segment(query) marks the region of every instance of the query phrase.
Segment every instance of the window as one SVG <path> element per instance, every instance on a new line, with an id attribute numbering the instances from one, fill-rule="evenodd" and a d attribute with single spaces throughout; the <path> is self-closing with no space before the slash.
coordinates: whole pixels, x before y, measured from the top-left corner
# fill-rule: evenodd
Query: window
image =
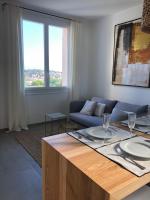
<path id="1" fill-rule="evenodd" d="M 44 70 L 45 72 L 44 61 L 44 25 L 40 23 L 33 22 L 25 20 L 23 20 L 23 33 L 24 53 L 24 73 L 25 87 L 44 87 L 45 85 L 45 78 Z"/>
<path id="2" fill-rule="evenodd" d="M 22 29 L 23 46 L 24 66 L 24 80 L 25 88 L 54 88 L 67 86 L 67 80 L 68 46 L 68 24 L 66 25 L 60 23 L 56 23 L 52 20 L 48 21 L 47 19 L 34 20 L 29 18 L 23 18 Z"/>
<path id="3" fill-rule="evenodd" d="M 64 29 L 59 27 L 51 26 L 49 26 L 49 86 L 52 87 L 59 87 L 63 85 L 64 85 L 63 80 L 63 71 L 65 70 L 66 62 L 65 64 L 66 52 L 65 48 L 66 46 L 66 41 L 64 37 L 66 37 L 66 34 Z"/>

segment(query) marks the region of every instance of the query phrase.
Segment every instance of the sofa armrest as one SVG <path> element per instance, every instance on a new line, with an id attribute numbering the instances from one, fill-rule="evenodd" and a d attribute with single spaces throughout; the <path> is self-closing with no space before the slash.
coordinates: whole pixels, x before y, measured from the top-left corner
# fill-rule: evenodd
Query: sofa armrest
<path id="1" fill-rule="evenodd" d="M 70 112 L 71 113 L 80 112 L 80 111 L 83 107 L 85 103 L 85 101 L 72 101 L 70 104 L 70 110 L 69 108 Z"/>

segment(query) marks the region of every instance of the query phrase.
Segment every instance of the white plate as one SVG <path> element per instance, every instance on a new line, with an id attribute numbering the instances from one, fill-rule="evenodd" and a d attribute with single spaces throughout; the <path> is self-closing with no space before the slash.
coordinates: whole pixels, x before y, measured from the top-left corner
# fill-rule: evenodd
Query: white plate
<path id="1" fill-rule="evenodd" d="M 146 143 L 138 141 L 124 141 L 120 143 L 120 148 L 125 152 L 129 154 L 137 157 L 146 158 L 150 158 L 150 145 Z"/>
<path id="2" fill-rule="evenodd" d="M 87 134 L 93 137 L 100 139 L 111 139 L 112 137 L 112 135 L 110 131 L 106 131 L 108 132 L 106 133 L 103 127 L 95 127 L 97 128 L 92 129 L 94 128 L 87 130 L 85 130 Z"/>

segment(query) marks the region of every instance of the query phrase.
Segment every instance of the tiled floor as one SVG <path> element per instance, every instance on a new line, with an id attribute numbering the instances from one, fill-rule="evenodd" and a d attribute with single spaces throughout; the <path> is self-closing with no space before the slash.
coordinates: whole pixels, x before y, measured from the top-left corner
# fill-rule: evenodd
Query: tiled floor
<path id="1" fill-rule="evenodd" d="M 41 200 L 42 198 L 41 183 L 41 170 L 39 166 L 17 141 L 16 140 L 13 135 L 9 134 L 0 134 L 0 200 Z"/>

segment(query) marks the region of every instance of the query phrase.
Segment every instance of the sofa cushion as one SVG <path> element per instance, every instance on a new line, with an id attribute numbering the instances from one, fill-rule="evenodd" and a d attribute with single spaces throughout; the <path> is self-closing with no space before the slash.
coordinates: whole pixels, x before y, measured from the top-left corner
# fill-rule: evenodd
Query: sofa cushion
<path id="1" fill-rule="evenodd" d="M 113 109 L 117 102 L 118 101 L 106 99 L 98 97 L 93 97 L 92 100 L 93 101 L 100 103 L 102 103 L 106 105 L 104 112 L 107 113 L 111 113 Z"/>
<path id="2" fill-rule="evenodd" d="M 87 127 L 97 126 L 102 125 L 102 117 L 92 116 L 85 115 L 81 113 L 70 113 L 70 119 L 74 121 Z"/>
<path id="3" fill-rule="evenodd" d="M 127 119 L 128 118 L 128 114 L 125 112 L 116 108 L 114 108 L 111 115 L 111 121 L 115 122 L 116 121 L 122 121 Z"/>
<path id="4" fill-rule="evenodd" d="M 122 102 L 119 101 L 116 105 L 115 108 L 119 109 L 120 110 L 130 112 L 134 112 L 139 115 L 140 114 L 146 113 L 148 108 L 148 105 L 139 105 L 133 104 Z"/>
<path id="5" fill-rule="evenodd" d="M 143 114 L 147 112 L 148 106 L 146 105 L 141 105 L 143 106 L 139 105 L 131 104 L 123 102 L 118 102 L 112 112 L 111 117 L 111 121 L 120 121 L 124 120 L 128 118 L 128 114 L 125 112 L 133 112 L 137 114 L 138 115 Z"/>
<path id="6" fill-rule="evenodd" d="M 85 104 L 81 110 L 80 113 L 87 115 L 93 115 L 96 105 L 96 102 L 87 100 L 85 103 Z"/>
<path id="7" fill-rule="evenodd" d="M 76 100 L 78 101 L 71 101 L 69 111 L 71 112 L 69 113 L 79 112 L 80 112 L 80 111 L 83 107 L 85 103 L 85 101 L 80 101 Z"/>
<path id="8" fill-rule="evenodd" d="M 101 117 L 104 112 L 106 105 L 101 103 L 97 103 L 96 106 L 94 113 L 95 116 Z"/>

